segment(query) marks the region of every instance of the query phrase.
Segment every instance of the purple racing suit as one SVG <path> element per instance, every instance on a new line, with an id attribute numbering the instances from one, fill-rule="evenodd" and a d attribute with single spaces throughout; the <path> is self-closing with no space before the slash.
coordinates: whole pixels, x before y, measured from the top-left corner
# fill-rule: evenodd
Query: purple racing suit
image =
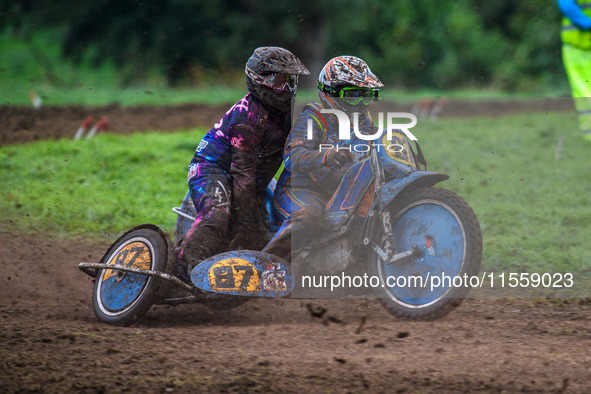
<path id="1" fill-rule="evenodd" d="M 188 179 L 189 191 L 197 212 L 197 217 L 181 244 L 178 261 L 180 268 L 193 267 L 201 261 L 226 249 L 231 239 L 233 248 L 260 249 L 264 243 L 265 227 L 259 204 L 259 198 L 277 171 L 282 161 L 283 148 L 290 129 L 291 115 L 268 109 L 253 94 L 249 93 L 227 111 L 220 121 L 213 126 L 200 142 L 188 168 Z"/>

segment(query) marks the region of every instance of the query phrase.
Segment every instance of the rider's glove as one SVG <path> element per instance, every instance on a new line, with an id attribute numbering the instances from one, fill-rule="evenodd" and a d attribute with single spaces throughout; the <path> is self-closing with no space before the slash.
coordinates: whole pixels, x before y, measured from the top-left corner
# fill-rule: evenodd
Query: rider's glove
<path id="1" fill-rule="evenodd" d="M 353 160 L 352 156 L 349 151 L 338 150 L 335 146 L 325 152 L 323 161 L 329 166 L 337 168 L 344 166 L 348 162 Z"/>

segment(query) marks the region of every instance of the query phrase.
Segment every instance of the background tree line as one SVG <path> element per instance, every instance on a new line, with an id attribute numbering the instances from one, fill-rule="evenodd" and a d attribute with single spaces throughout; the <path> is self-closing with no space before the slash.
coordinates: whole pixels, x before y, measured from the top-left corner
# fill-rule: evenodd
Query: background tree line
<path id="1" fill-rule="evenodd" d="M 165 73 L 168 83 L 174 86 L 200 77 L 221 78 L 241 69 L 255 47 L 263 45 L 278 45 L 292 50 L 315 73 L 332 55 L 347 54 L 363 57 L 388 86 L 411 89 L 420 88 L 450 89 L 470 87 L 491 87 L 512 91 L 552 85 L 565 80 L 560 55 L 560 15 L 553 1 L 539 0 L 382 0 L 266 1 L 256 0 L 113 0 L 72 2 L 68 0 L 37 1 L 31 0 L 0 0 L 0 32 L 25 36 L 38 29 L 60 25 L 64 30 L 62 49 L 64 58 L 80 61 L 86 57 L 98 65 L 105 61 L 112 61 L 118 66 L 129 83 L 140 81 L 150 69 L 156 67 Z"/>

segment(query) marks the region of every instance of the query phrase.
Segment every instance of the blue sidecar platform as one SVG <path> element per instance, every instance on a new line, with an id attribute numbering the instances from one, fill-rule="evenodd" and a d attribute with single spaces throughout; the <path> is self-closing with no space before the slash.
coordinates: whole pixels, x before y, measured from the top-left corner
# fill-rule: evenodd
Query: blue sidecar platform
<path id="1" fill-rule="evenodd" d="M 242 250 L 222 253 L 205 260 L 198 264 L 191 272 L 191 279 L 195 286 L 207 292 L 243 296 L 266 297 L 270 298 L 287 296 L 291 290 L 291 277 L 290 266 L 288 262 L 276 256 L 267 253 L 256 251 Z"/>

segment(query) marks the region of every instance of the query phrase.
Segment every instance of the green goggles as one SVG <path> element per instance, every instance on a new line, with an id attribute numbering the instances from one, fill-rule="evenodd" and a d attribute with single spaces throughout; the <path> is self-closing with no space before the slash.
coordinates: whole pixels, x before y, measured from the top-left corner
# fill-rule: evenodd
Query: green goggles
<path id="1" fill-rule="evenodd" d="M 331 87 L 318 82 L 317 86 L 320 90 L 328 93 L 332 96 L 341 98 L 348 103 L 352 105 L 356 105 L 362 102 L 367 106 L 372 101 L 379 101 L 380 97 L 380 92 L 379 88 L 373 88 L 349 86 L 341 87 Z"/>

